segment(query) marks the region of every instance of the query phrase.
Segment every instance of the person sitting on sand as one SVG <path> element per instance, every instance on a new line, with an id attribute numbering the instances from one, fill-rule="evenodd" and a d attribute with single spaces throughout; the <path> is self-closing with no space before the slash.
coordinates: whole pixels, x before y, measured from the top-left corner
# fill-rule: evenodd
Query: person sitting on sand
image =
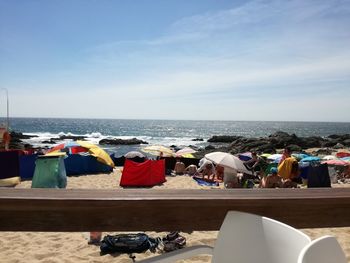
<path id="1" fill-rule="evenodd" d="M 197 166 L 193 164 L 189 165 L 185 170 L 185 173 L 191 176 L 195 176 L 197 173 Z"/>
<path id="2" fill-rule="evenodd" d="M 278 172 L 277 168 L 273 167 L 270 171 L 270 174 L 265 177 L 262 178 L 260 182 L 260 187 L 263 188 L 277 188 L 275 187 L 281 188 L 283 187 L 283 183 L 281 177 L 278 176 Z"/>
<path id="3" fill-rule="evenodd" d="M 238 176 L 237 175 L 237 171 L 234 169 L 225 167 L 224 170 L 224 175 L 223 180 L 225 189 L 226 188 L 240 188 L 241 186 L 239 182 Z"/>
<path id="4" fill-rule="evenodd" d="M 264 174 L 264 170 L 266 169 L 267 164 L 262 157 L 258 156 L 256 152 L 252 152 L 251 155 L 252 155 L 252 159 L 249 160 L 244 162 L 244 164 L 246 168 L 254 173 L 255 171 L 260 173 L 258 174 L 261 176 L 265 175 Z"/>
<path id="5" fill-rule="evenodd" d="M 185 164 L 180 160 L 182 159 L 178 158 L 176 160 L 175 168 L 174 166 L 174 171 L 176 175 L 183 175 L 185 171 Z"/>
<path id="6" fill-rule="evenodd" d="M 205 178 L 206 176 L 208 181 L 214 181 L 215 174 L 215 170 L 212 162 L 207 160 L 208 161 L 205 161 L 203 165 L 199 168 L 197 172 L 198 172 L 198 176 L 202 178 L 202 179 L 207 179 Z"/>
<path id="7" fill-rule="evenodd" d="M 224 175 L 224 169 L 225 169 L 224 167 L 220 165 L 216 165 L 215 171 L 216 179 L 216 180 L 221 181 L 223 181 Z"/>

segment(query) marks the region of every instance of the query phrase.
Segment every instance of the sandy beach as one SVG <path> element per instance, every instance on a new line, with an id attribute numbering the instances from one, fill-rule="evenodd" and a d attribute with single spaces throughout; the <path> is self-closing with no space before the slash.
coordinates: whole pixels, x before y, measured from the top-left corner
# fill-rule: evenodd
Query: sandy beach
<path id="1" fill-rule="evenodd" d="M 127 255 L 108 255 L 101 256 L 99 246 L 91 245 L 87 244 L 89 233 L 53 233 L 31 232 L 2 232 L 0 239 L 0 258 L 2 262 L 43 262 L 41 263 L 65 262 L 133 262 Z M 67 189 L 118 189 L 122 190 L 119 183 L 121 172 L 121 168 L 116 168 L 112 174 L 103 174 L 74 177 L 68 177 Z M 345 228 L 301 229 L 313 239 L 325 235 L 332 235 L 336 237 L 344 250 L 347 256 L 348 261 L 350 262 L 350 227 Z M 163 185 L 154 187 L 154 189 L 206 189 L 210 192 L 210 187 L 199 186 L 193 179 L 187 176 L 178 176 L 174 177 L 167 177 L 167 181 Z M 204 244 L 213 246 L 218 232 L 208 231 L 197 231 L 190 233 L 181 233 L 186 237 L 188 246 Z M 210 262 L 210 256 L 200 256 L 182 262 Z M 154 256 L 150 251 L 140 254 L 136 254 L 136 260 Z M 32 181 L 24 181 L 16 188 L 30 188 Z M 163 236 L 167 233 L 146 232 L 152 237 Z M 333 187 L 350 187 L 346 184 L 338 185 L 338 184 Z M 104 232 L 103 236 L 107 234 L 116 234 Z"/>

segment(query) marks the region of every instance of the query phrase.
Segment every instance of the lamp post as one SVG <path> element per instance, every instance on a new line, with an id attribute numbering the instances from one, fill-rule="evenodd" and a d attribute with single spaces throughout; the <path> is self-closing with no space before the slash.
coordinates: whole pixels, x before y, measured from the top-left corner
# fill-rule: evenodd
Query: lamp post
<path id="1" fill-rule="evenodd" d="M 7 106 L 7 120 L 6 127 L 8 132 L 9 130 L 9 126 L 10 128 L 9 123 L 9 101 L 8 90 L 5 88 L 0 88 L 6 92 Z"/>

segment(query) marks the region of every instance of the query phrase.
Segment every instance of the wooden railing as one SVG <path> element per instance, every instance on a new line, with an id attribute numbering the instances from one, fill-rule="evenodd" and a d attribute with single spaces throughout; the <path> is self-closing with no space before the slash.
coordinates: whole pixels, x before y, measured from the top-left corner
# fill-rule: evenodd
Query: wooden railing
<path id="1" fill-rule="evenodd" d="M 162 231 L 179 230 L 183 231 L 206 230 L 218 230 L 222 223 L 226 212 L 230 210 L 244 211 L 270 217 L 298 228 L 321 227 L 339 227 L 350 226 L 350 189 L 339 188 L 337 189 L 241 189 L 181 190 L 126 189 L 120 190 L 86 190 L 52 189 L 0 189 L 0 231 L 149 231 Z"/>

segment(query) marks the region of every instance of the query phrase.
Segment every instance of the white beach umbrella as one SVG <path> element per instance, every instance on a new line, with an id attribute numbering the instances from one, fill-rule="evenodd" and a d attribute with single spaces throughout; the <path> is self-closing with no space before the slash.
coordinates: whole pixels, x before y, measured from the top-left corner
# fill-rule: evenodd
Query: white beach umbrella
<path id="1" fill-rule="evenodd" d="M 134 158 L 137 157 L 144 158 L 145 156 L 145 155 L 137 151 L 131 151 L 127 153 L 123 156 L 128 159 L 130 158 Z"/>
<path id="2" fill-rule="evenodd" d="M 282 154 L 273 154 L 268 157 L 266 158 L 269 160 L 271 160 L 275 162 L 280 160 L 282 158 Z"/>
<path id="3" fill-rule="evenodd" d="M 322 159 L 322 160 L 326 160 L 326 161 L 330 160 L 334 160 L 339 159 L 335 156 L 331 155 L 326 155 L 328 156 L 324 156 Z"/>
<path id="4" fill-rule="evenodd" d="M 215 163 L 216 164 L 226 167 L 234 169 L 240 172 L 250 173 L 247 169 L 243 164 L 243 162 L 237 157 L 229 153 L 221 152 L 213 152 L 208 154 L 207 155 L 206 153 L 205 158 Z"/>

